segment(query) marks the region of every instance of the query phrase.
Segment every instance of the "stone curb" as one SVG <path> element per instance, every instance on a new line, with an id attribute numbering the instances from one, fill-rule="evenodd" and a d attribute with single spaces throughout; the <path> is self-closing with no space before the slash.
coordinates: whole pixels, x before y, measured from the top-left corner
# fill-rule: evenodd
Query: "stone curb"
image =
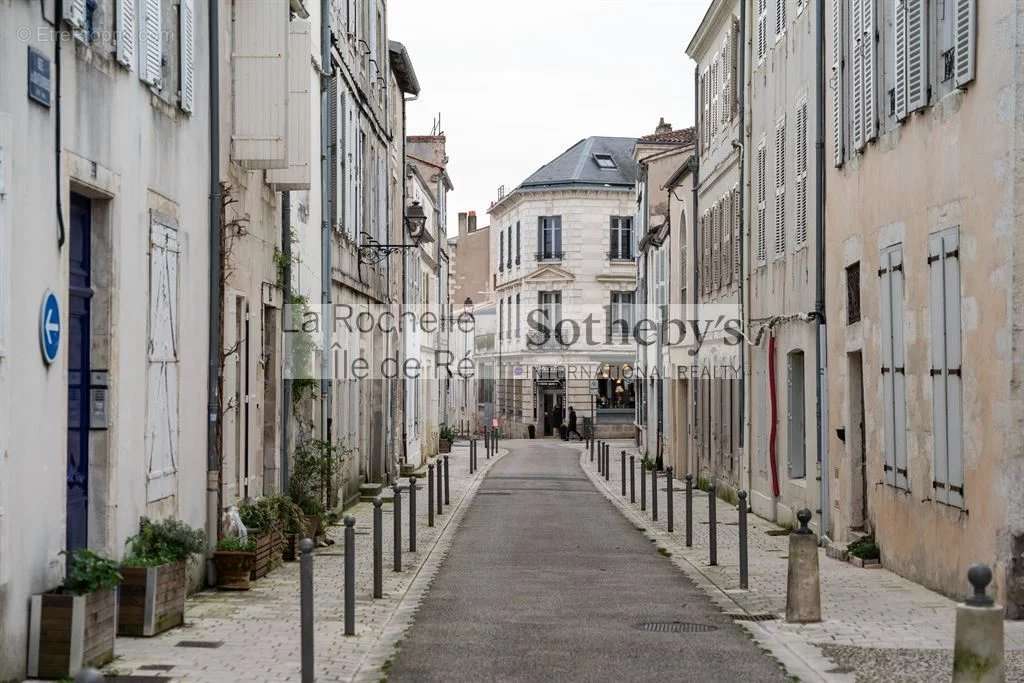
<path id="1" fill-rule="evenodd" d="M 412 625 L 420 605 L 450 550 L 454 535 L 485 477 L 493 465 L 509 453 L 508 449 L 499 449 L 497 454 L 488 461 L 485 457 L 474 477 L 473 482 L 448 516 L 430 548 L 425 550 L 425 558 L 413 574 L 413 578 L 392 614 L 387 621 L 382 632 L 363 656 L 358 666 L 348 680 L 358 682 L 382 681 L 387 677 L 385 669 L 397 650 L 400 642 L 406 632 Z"/>

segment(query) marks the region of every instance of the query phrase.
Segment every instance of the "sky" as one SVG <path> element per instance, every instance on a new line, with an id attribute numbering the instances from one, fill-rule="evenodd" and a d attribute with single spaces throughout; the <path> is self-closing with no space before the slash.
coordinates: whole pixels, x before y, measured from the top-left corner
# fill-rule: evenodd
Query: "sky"
<path id="1" fill-rule="evenodd" d="M 449 196 L 449 235 L 457 233 L 457 212 L 476 210 L 481 227 L 489 223 L 486 212 L 502 184 L 510 192 L 531 173 L 580 140 L 591 135 L 638 137 L 653 132 L 661 116 L 675 128 L 693 125 L 693 63 L 684 52 L 711 0 L 390 0 L 388 9 L 390 39 L 402 42 L 408 50 L 421 87 L 420 99 L 407 104 L 408 135 L 429 134 L 438 115 L 447 140 L 449 171 L 455 189 Z"/>

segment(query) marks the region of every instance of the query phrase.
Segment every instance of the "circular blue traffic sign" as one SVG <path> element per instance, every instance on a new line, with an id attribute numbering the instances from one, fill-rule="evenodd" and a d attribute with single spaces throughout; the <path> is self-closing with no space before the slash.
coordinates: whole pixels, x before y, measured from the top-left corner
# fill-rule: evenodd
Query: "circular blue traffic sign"
<path id="1" fill-rule="evenodd" d="M 49 365 L 56 360 L 60 347 L 61 329 L 61 321 L 59 301 L 56 295 L 51 291 L 47 291 L 44 296 L 40 311 L 40 343 L 44 361 Z"/>

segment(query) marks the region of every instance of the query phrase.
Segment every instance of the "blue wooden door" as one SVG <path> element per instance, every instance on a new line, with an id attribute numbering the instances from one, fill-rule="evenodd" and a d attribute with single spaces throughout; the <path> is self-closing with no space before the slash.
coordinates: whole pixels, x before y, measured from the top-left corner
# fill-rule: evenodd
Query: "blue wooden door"
<path id="1" fill-rule="evenodd" d="M 92 293 L 90 280 L 91 262 L 90 246 L 91 236 L 91 201 L 83 196 L 72 193 L 70 208 L 71 227 L 70 232 L 70 268 L 68 350 L 68 427 L 66 547 L 69 552 L 87 546 L 88 534 L 89 406 L 90 356 L 90 302 Z"/>

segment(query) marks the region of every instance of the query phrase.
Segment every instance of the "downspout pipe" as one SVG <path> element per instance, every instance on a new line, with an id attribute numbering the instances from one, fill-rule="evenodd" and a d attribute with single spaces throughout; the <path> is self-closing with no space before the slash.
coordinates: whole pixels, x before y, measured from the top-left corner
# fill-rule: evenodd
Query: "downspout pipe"
<path id="1" fill-rule="evenodd" d="M 281 427 L 280 474 L 279 492 L 287 491 L 290 478 L 289 445 L 289 422 L 292 397 L 292 386 L 286 370 L 289 360 L 286 345 L 289 336 L 285 333 L 282 337 L 282 377 L 281 381 L 282 393 L 280 412 Z M 292 298 L 291 284 L 292 274 L 292 244 L 290 224 L 291 202 L 290 191 L 283 191 L 281 195 L 281 235 L 283 260 L 282 279 L 283 311 L 286 317 Z"/>
<path id="2" fill-rule="evenodd" d="M 321 196 L 321 299 L 323 319 L 321 323 L 323 349 L 321 359 L 321 434 L 324 441 L 332 443 L 332 403 L 331 356 L 333 316 L 331 312 L 332 296 L 332 247 L 330 219 L 335 199 L 330 192 L 330 174 L 335 170 L 330 168 L 329 116 L 330 112 L 329 93 L 329 80 L 335 75 L 331 53 L 331 0 L 321 0 L 321 85 L 320 92 Z M 328 505 L 333 505 L 333 493 L 328 490 Z"/>
<path id="3" fill-rule="evenodd" d="M 831 532 L 830 470 L 828 450 L 827 359 L 827 342 L 825 308 L 825 140 L 825 96 L 826 84 L 825 61 L 825 2 L 814 3 L 815 11 L 816 76 L 815 83 L 816 115 L 815 128 L 815 247 L 816 251 L 815 274 L 816 361 L 817 367 L 816 415 L 818 435 L 818 456 L 820 463 L 820 525 L 819 536 L 823 544 L 828 543 Z"/>
<path id="4" fill-rule="evenodd" d="M 740 212 L 738 238 L 739 246 L 739 261 L 738 298 L 740 318 L 743 328 L 747 328 L 748 323 L 745 280 L 746 235 L 745 177 L 747 153 L 746 128 L 745 68 L 747 52 L 746 43 L 746 18 L 747 2 L 740 2 L 739 43 L 740 54 L 737 58 L 736 87 L 739 130 L 738 152 L 739 156 L 738 171 L 739 176 L 738 187 Z M 746 448 L 746 400 L 746 359 L 747 345 L 741 341 L 739 348 L 739 446 L 744 455 L 740 460 L 740 467 L 746 469 L 746 491 L 751 491 L 751 459 Z"/>
<path id="5" fill-rule="evenodd" d="M 692 299 L 694 304 L 698 303 L 699 295 L 699 272 L 697 255 L 701 246 L 698 242 L 699 231 L 698 226 L 699 221 L 698 214 L 699 175 L 700 165 L 699 161 L 701 145 L 704 143 L 701 128 L 699 95 L 694 98 L 694 121 L 697 128 L 697 147 L 691 159 L 692 194 L 691 227 L 692 231 L 691 254 L 690 262 L 693 269 Z M 699 442 L 698 428 L 699 384 L 699 379 L 693 379 L 692 384 L 692 420 L 694 427 L 692 431 L 692 439 L 694 446 L 694 451 L 687 465 L 687 474 L 699 474 L 699 452 L 697 446 Z M 700 93 L 699 80 L 699 63 L 694 70 L 694 93 Z M 694 464 L 698 464 L 695 469 Z"/>
<path id="6" fill-rule="evenodd" d="M 209 247 L 209 282 L 208 394 L 207 475 L 207 536 L 211 552 L 219 539 L 221 500 L 220 474 L 221 468 L 219 436 L 220 432 L 220 371 L 222 355 L 223 294 L 222 289 L 222 228 L 221 223 L 222 189 L 220 181 L 221 156 L 220 113 L 220 72 L 221 60 L 219 40 L 220 35 L 219 0 L 211 0 L 208 5 L 209 138 L 209 203 L 208 207 Z"/>

